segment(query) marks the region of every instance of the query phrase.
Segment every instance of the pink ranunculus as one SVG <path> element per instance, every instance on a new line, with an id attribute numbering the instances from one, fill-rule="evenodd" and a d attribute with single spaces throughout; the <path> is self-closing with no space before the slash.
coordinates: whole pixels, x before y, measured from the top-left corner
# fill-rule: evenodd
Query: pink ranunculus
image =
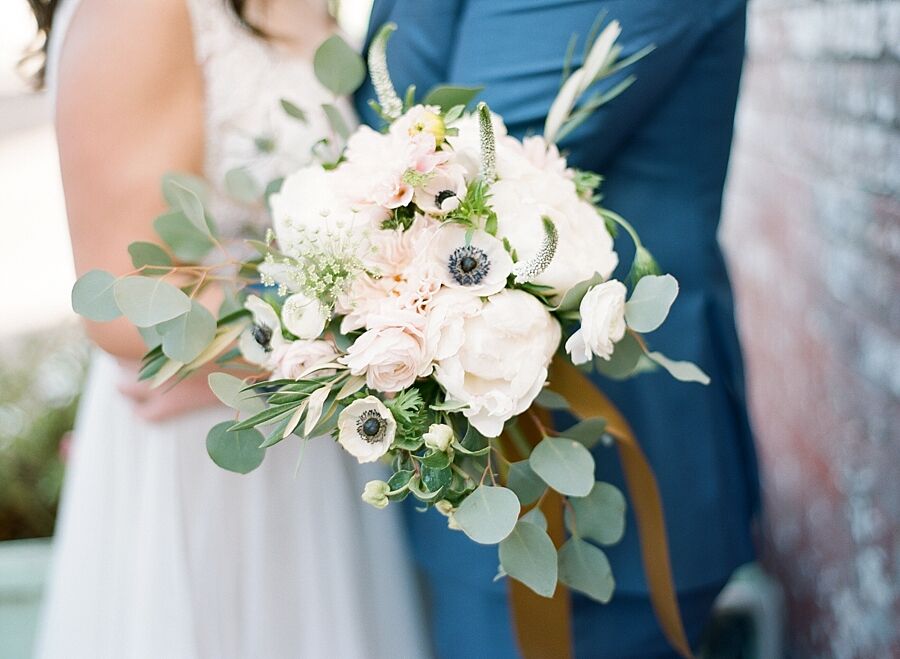
<path id="1" fill-rule="evenodd" d="M 425 332 L 425 317 L 410 311 L 397 310 L 387 314 L 370 317 L 367 331 L 357 338 L 341 361 L 347 365 L 353 375 L 365 376 L 368 388 L 384 393 L 396 393 L 412 385 L 417 378 L 429 375 L 433 367 Z"/>
<path id="2" fill-rule="evenodd" d="M 283 345 L 276 350 L 272 360 L 276 364 L 272 378 L 299 379 L 312 367 L 332 361 L 338 356 L 337 350 L 330 342 L 323 340 L 298 340 Z M 321 374 L 326 374 L 324 370 Z"/>

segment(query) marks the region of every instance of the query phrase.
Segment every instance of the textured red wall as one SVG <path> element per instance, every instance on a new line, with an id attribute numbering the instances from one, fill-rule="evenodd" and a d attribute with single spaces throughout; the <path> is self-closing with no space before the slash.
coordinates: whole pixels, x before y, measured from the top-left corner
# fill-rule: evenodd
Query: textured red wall
<path id="1" fill-rule="evenodd" d="M 750 5 L 749 47 L 722 235 L 732 266 L 748 368 L 751 409 L 761 456 L 765 507 L 766 564 L 784 585 L 788 598 L 790 643 L 797 657 L 900 658 L 900 3 L 896 0 L 757 0 Z"/>

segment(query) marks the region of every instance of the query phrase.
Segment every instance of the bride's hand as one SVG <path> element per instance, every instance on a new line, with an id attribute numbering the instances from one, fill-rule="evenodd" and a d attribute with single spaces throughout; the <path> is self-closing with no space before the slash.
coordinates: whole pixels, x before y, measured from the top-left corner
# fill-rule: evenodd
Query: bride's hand
<path id="1" fill-rule="evenodd" d="M 138 370 L 136 364 L 129 362 L 122 362 L 122 377 L 118 386 L 119 391 L 133 403 L 135 414 L 141 419 L 151 422 L 159 422 L 171 419 L 186 413 L 212 406 L 220 402 L 209 388 L 207 377 L 213 370 L 223 370 L 208 366 L 200 369 L 172 387 L 168 386 L 152 389 L 147 381 L 138 381 L 137 376 Z"/>

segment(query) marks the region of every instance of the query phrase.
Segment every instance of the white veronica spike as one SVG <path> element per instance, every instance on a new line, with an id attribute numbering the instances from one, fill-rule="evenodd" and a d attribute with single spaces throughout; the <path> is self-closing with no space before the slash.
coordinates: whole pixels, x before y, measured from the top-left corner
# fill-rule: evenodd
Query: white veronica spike
<path id="1" fill-rule="evenodd" d="M 495 137 L 492 122 L 491 113 L 486 103 L 482 102 L 477 105 L 477 110 L 479 118 L 480 140 L 480 151 L 481 161 L 479 174 L 486 181 L 492 184 L 496 179 L 496 150 Z"/>
<path id="2" fill-rule="evenodd" d="M 558 232 L 554 224 L 548 217 L 544 216 L 543 221 L 545 235 L 539 250 L 533 258 L 525 262 L 516 263 L 513 269 L 516 283 L 522 284 L 531 282 L 548 268 L 554 258 L 558 244 Z"/>
<path id="3" fill-rule="evenodd" d="M 621 27 L 618 21 L 612 21 L 601 33 L 595 41 L 584 62 L 582 67 L 572 73 L 562 86 L 550 109 L 545 123 L 544 138 L 549 143 L 555 142 L 556 136 L 565 121 L 569 116 L 577 100 L 593 82 L 606 65 L 611 51 L 621 32 Z"/>
<path id="4" fill-rule="evenodd" d="M 392 83 L 387 65 L 386 54 L 387 43 L 391 35 L 397 28 L 396 23 L 386 23 L 381 27 L 371 43 L 368 55 L 368 63 L 370 75 L 382 112 L 387 118 L 393 120 L 400 116 L 403 108 L 402 103 Z"/>

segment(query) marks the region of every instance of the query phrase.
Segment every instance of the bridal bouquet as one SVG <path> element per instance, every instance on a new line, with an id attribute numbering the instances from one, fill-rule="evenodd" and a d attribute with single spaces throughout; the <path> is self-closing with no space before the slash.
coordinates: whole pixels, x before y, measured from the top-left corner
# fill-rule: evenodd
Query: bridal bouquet
<path id="1" fill-rule="evenodd" d="M 499 545 L 500 571 L 549 597 L 560 581 L 604 602 L 612 595 L 613 580 L 600 544 L 616 543 L 624 530 L 625 497 L 612 485 L 595 481 L 591 447 L 605 439 L 604 418 L 589 418 L 558 432 L 549 429 L 532 407 L 566 408 L 564 397 L 546 387 L 554 359 L 619 378 L 660 366 L 682 381 L 706 381 L 698 367 L 649 350 L 642 334 L 659 328 L 678 292 L 675 278 L 661 274 L 628 222 L 598 204 L 599 175 L 571 168 L 554 143 L 630 83 L 584 98 L 594 83 L 634 61 L 619 59 L 618 24 L 612 23 L 594 40 L 582 66 L 567 77 L 549 113 L 544 133 L 520 140 L 507 134 L 505 123 L 482 102 L 472 113 L 465 110 L 478 90 L 443 87 L 416 104 L 412 89 L 402 101 L 393 88 L 383 55 L 392 26 L 385 26 L 372 44 L 369 65 L 386 130 L 358 127 L 337 159 L 304 167 L 269 188 L 272 225 L 264 240 L 249 242 L 259 254 L 237 259 L 220 243 L 197 190 L 188 179 L 171 178 L 164 187 L 173 209 L 156 225 L 165 245 L 137 242 L 130 247 L 136 271 L 121 278 L 96 270 L 79 279 L 72 294 L 75 309 L 89 318 L 106 321 L 123 314 L 139 328 L 151 347 L 140 375 L 158 386 L 215 360 L 224 370 L 209 376 L 210 387 L 236 416 L 211 428 L 206 442 L 213 461 L 225 468 L 246 474 L 261 463 L 267 448 L 292 436 L 321 442 L 330 437 L 361 463 L 380 461 L 389 466 L 389 476 L 367 483 L 362 498 L 379 509 L 410 496 L 438 511 L 475 542 Z M 333 40 L 315 65 L 323 83 L 340 94 L 361 83 L 355 55 Z M 566 498 L 570 538 L 557 553 L 538 505 L 523 513 L 551 489 Z M 618 263 L 613 238 L 622 229 L 637 247 L 628 285 L 611 277 Z M 197 301 L 197 293 L 214 281 L 229 291 L 218 319 Z M 517 423 L 525 416 L 545 436 L 532 447 Z"/>

